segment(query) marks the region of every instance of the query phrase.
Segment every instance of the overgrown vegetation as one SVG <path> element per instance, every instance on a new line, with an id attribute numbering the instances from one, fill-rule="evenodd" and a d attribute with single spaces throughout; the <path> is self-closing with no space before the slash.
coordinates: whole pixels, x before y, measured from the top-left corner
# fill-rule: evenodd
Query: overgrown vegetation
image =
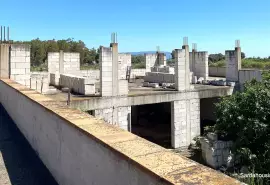
<path id="1" fill-rule="evenodd" d="M 216 132 L 222 140 L 230 140 L 234 141 L 234 145 L 231 151 L 236 155 L 241 155 L 241 161 L 240 166 L 246 166 L 250 173 L 267 174 L 270 170 L 270 73 L 264 71 L 262 83 L 254 80 L 245 84 L 245 88 L 243 92 L 238 92 L 231 96 L 223 98 L 220 103 L 216 104 L 216 108 L 217 122 L 212 131 Z"/>
<path id="2" fill-rule="evenodd" d="M 270 57 L 266 58 L 259 58 L 261 57 L 254 58 L 256 57 L 250 58 L 245 58 L 245 55 L 242 51 L 242 68 L 248 68 L 265 69 L 270 69 Z M 214 67 L 224 67 L 226 66 L 225 57 L 223 54 L 219 53 L 220 54 L 213 54 L 209 55 L 209 66 Z"/>

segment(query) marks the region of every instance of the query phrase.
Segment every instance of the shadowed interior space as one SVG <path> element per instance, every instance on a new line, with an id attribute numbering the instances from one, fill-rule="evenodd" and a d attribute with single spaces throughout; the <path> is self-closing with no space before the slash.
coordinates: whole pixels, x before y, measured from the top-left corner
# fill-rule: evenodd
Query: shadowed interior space
<path id="1" fill-rule="evenodd" d="M 215 104 L 219 102 L 220 102 L 220 98 L 216 98 L 210 98 L 200 99 L 200 110 L 201 128 L 201 135 L 203 135 L 206 126 L 214 126 L 216 124 L 216 120 L 215 109 L 216 111 Z"/>
<path id="2" fill-rule="evenodd" d="M 171 104 L 169 103 L 161 103 L 157 104 L 150 104 L 146 105 L 132 106 L 131 110 L 132 118 L 131 124 L 132 132 L 133 133 L 150 141 L 166 148 L 171 148 Z"/>
<path id="3" fill-rule="evenodd" d="M 27 141 L 16 126 L 2 105 L 0 103 L 0 184 L 11 185 L 58 185 L 48 170 L 31 147 Z"/>

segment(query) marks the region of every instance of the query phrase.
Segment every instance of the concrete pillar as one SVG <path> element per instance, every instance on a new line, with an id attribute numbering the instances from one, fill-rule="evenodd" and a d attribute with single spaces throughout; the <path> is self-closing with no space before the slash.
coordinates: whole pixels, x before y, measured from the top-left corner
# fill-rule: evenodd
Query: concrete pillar
<path id="1" fill-rule="evenodd" d="M 62 74 L 64 73 L 64 54 L 63 50 L 60 50 L 59 55 L 59 73 Z"/>
<path id="2" fill-rule="evenodd" d="M 209 75 L 208 57 L 208 52 L 193 52 L 192 55 L 192 57 L 194 57 L 193 63 L 194 69 L 193 67 L 194 76 L 198 76 L 196 77 L 198 78 L 202 77 L 207 80 Z"/>
<path id="3" fill-rule="evenodd" d="M 175 76 L 174 74 L 175 80 L 175 86 L 176 90 L 181 91 L 186 89 L 185 83 L 185 79 L 187 75 L 186 73 L 185 66 L 185 52 L 186 54 L 185 50 L 181 49 L 176 49 L 174 50 L 175 60 Z"/>
<path id="4" fill-rule="evenodd" d="M 240 81 L 239 80 L 239 71 L 241 68 L 241 49 L 240 47 L 236 47 L 235 50 L 229 50 L 225 51 L 226 65 L 226 80 L 236 82 Z"/>
<path id="5" fill-rule="evenodd" d="M 118 66 L 119 65 L 118 58 L 118 43 L 111 43 L 112 51 L 112 84 L 113 86 L 112 91 L 112 95 L 114 96 L 118 96 L 119 92 L 118 94 L 119 88 L 119 83 Z"/>
<path id="6" fill-rule="evenodd" d="M 190 145 L 192 141 L 195 137 L 200 135 L 200 100 L 198 99 L 193 99 L 189 100 L 184 100 L 171 102 L 171 143 L 173 148 L 186 147 Z"/>
<path id="7" fill-rule="evenodd" d="M 112 68 L 113 64 L 112 57 L 112 49 L 110 46 L 109 48 L 103 47 L 101 45 L 100 50 L 99 60 L 100 62 L 100 91 L 102 96 L 112 96 L 113 94 L 113 86 L 112 79 L 113 75 Z"/>
<path id="8" fill-rule="evenodd" d="M 182 48 L 183 49 L 185 50 L 185 72 L 187 75 L 185 77 L 185 88 L 186 90 L 190 89 L 190 81 L 191 83 L 190 76 L 190 69 L 189 54 L 189 45 L 183 45 Z"/>
<path id="9" fill-rule="evenodd" d="M 158 53 L 158 65 L 162 65 L 166 66 L 166 57 L 165 53 Z"/>
<path id="10" fill-rule="evenodd" d="M 151 72 L 151 67 L 153 67 L 157 65 L 158 61 L 158 54 L 156 53 L 154 54 L 145 54 L 144 56 L 145 58 L 146 72 Z"/>
<path id="11" fill-rule="evenodd" d="M 22 44 L 12 44 L 10 48 L 10 79 L 11 79 L 23 85 L 30 86 L 30 75 L 31 77 L 30 68 L 30 45 Z"/>
<path id="12" fill-rule="evenodd" d="M 190 70 L 191 72 L 195 72 L 195 53 L 198 51 L 196 49 L 192 49 L 191 57 L 192 57 L 190 60 Z"/>
<path id="13" fill-rule="evenodd" d="M 0 78 L 9 78 L 10 76 L 10 52 L 9 54 L 10 45 L 8 44 L 0 44 Z"/>

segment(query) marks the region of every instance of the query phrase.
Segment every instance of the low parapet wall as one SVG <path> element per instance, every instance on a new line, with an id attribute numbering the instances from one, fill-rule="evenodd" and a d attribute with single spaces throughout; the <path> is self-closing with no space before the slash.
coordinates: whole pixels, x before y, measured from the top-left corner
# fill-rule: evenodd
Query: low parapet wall
<path id="1" fill-rule="evenodd" d="M 87 95 L 95 94 L 95 82 L 89 78 L 81 77 L 73 75 L 67 74 L 60 74 L 59 86 L 62 87 L 67 87 L 71 89 L 72 91 L 80 94 Z"/>
<path id="2" fill-rule="evenodd" d="M 241 184 L 238 181 L 183 157 L 121 129 L 107 124 L 102 121 L 85 114 L 78 110 L 72 109 L 58 103 L 54 102 L 49 98 L 14 82 L 10 80 L 0 80 L 0 101 L 20 130 L 59 184 L 68 185 L 83 184 L 116 184 L 120 185 L 151 184 L 159 185 L 180 184 L 216 184 L 220 185 L 231 184 Z"/>
<path id="3" fill-rule="evenodd" d="M 226 77 L 226 67 L 209 67 L 209 76 L 216 77 Z"/>

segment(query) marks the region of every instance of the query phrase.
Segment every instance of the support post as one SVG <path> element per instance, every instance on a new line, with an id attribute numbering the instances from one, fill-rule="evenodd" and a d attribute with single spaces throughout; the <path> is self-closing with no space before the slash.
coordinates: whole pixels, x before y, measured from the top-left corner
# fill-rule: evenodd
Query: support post
<path id="1" fill-rule="evenodd" d="M 64 73 L 64 54 L 63 50 L 60 50 L 59 55 L 59 73 L 62 74 Z"/>
<path id="2" fill-rule="evenodd" d="M 67 105 L 70 106 L 71 94 L 71 88 L 69 88 L 68 93 Z"/>
<path id="3" fill-rule="evenodd" d="M 184 37 L 184 46 L 183 44 L 182 49 L 186 50 L 185 51 L 185 75 L 186 73 L 185 78 L 185 90 L 189 90 L 190 88 L 190 70 L 189 55 L 189 51 L 188 38 L 186 37 Z"/>
<path id="4" fill-rule="evenodd" d="M 118 90 L 119 88 L 119 84 L 118 67 L 118 43 L 111 43 L 112 51 L 112 83 L 113 89 L 112 94 L 113 96 L 117 96 L 119 94 Z"/>

